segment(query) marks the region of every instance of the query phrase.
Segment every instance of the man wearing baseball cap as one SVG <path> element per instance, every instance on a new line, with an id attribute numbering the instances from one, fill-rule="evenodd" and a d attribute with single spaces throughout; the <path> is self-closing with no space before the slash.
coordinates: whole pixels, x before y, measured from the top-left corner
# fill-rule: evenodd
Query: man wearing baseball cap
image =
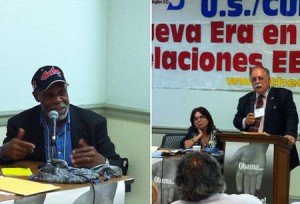
<path id="1" fill-rule="evenodd" d="M 33 95 L 36 101 L 40 104 L 30 109 L 24 111 L 20 113 L 8 120 L 6 137 L 3 142 L 3 146 L 0 149 L 0 162 L 4 163 L 13 162 L 19 160 L 32 160 L 45 162 L 52 159 L 51 129 L 52 129 L 49 113 L 55 111 L 57 115 L 56 132 L 56 158 L 65 160 L 70 166 L 90 168 L 101 164 L 108 163 L 122 168 L 122 159 L 115 151 L 115 147 L 108 136 L 106 119 L 102 116 L 94 112 L 80 108 L 69 103 L 69 99 L 67 90 L 68 86 L 62 70 L 56 66 L 43 66 L 37 70 L 32 79 Z"/>

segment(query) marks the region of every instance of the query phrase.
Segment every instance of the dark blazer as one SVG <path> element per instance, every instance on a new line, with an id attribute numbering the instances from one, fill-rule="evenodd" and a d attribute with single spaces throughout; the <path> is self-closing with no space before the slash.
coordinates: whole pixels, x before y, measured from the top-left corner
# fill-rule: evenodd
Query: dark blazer
<path id="1" fill-rule="evenodd" d="M 118 154 L 116 154 L 114 145 L 111 141 L 108 135 L 107 130 L 107 124 L 106 119 L 102 116 L 92 111 L 80 108 L 70 104 L 71 124 L 72 149 L 77 148 L 79 140 L 83 138 L 89 145 L 94 146 L 97 151 L 109 160 L 110 164 L 118 166 L 122 168 L 122 160 Z M 45 151 L 43 129 L 40 121 L 41 111 L 41 106 L 39 105 L 24 111 L 14 116 L 8 120 L 6 137 L 3 142 L 4 143 L 8 142 L 17 135 L 18 128 L 23 128 L 26 132 L 23 140 L 33 143 L 36 147 L 35 151 L 32 155 L 28 155 L 25 159 L 46 162 Z"/>
<path id="2" fill-rule="evenodd" d="M 185 137 L 181 140 L 180 144 L 180 148 L 185 149 L 185 145 L 184 144 L 186 140 L 190 140 L 191 139 L 198 134 L 199 134 L 198 130 L 195 127 L 191 126 L 190 126 L 188 130 L 188 132 Z M 213 140 L 216 146 L 215 147 L 221 150 L 223 150 L 223 144 L 220 140 L 219 135 L 219 131 L 217 129 L 213 129 L 212 134 L 211 132 L 209 136 L 211 141 L 212 140 Z M 201 143 L 201 138 L 198 142 L 193 145 L 198 145 L 202 146 Z"/>
<path id="3" fill-rule="evenodd" d="M 268 133 L 272 135 L 276 135 L 283 136 L 287 134 L 294 136 L 297 140 L 298 132 L 298 123 L 299 121 L 297 111 L 295 104 L 293 100 L 293 96 L 291 91 L 283 88 L 275 88 L 273 86 L 268 94 L 266 107 L 265 112 L 265 117 L 263 131 Z M 237 108 L 237 112 L 234 118 L 233 123 L 236 128 L 242 131 L 248 131 L 250 127 L 243 128 L 242 124 L 243 118 L 245 118 L 248 113 L 254 112 L 255 96 L 255 92 L 250 92 L 239 99 L 238 107 Z M 291 170 L 299 165 L 299 159 L 296 147 L 294 144 L 290 152 L 290 164 Z"/>

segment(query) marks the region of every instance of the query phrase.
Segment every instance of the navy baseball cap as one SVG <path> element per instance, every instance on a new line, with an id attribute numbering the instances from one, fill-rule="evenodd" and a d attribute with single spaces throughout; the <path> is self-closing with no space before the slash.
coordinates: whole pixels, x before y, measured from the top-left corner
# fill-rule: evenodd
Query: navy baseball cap
<path id="1" fill-rule="evenodd" d="M 51 85 L 57 82 L 63 82 L 67 84 L 63 72 L 59 67 L 55 66 L 48 65 L 42 67 L 37 70 L 32 79 L 31 82 L 33 89 L 33 91 L 44 91 L 48 89 Z"/>

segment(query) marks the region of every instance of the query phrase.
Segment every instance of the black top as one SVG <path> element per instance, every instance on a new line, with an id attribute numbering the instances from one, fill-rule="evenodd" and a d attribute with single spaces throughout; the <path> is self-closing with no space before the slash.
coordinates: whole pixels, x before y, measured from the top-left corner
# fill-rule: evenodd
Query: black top
<path id="1" fill-rule="evenodd" d="M 219 133 L 220 132 L 216 129 L 213 129 L 211 133 L 209 135 L 209 140 L 207 145 L 206 145 L 207 147 L 218 148 L 219 150 L 223 150 L 223 144 L 220 140 L 218 135 Z M 195 136 L 199 134 L 197 129 L 192 126 L 188 129 L 188 132 L 185 138 L 184 137 L 180 143 L 180 148 L 181 148 L 185 149 L 184 144 L 185 141 L 188 140 L 192 139 Z M 195 143 L 195 145 L 199 145 L 203 147 L 203 145 L 201 143 L 201 139 Z"/>

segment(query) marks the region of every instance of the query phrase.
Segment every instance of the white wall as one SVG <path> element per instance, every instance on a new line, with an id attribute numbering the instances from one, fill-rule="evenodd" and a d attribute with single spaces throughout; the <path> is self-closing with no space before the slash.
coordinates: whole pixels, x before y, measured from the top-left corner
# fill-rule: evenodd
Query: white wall
<path id="1" fill-rule="evenodd" d="M 221 130 L 229 130 L 238 131 L 233 125 L 233 119 L 237 109 L 238 99 L 247 92 L 231 91 L 209 90 L 200 90 L 178 89 L 164 89 L 152 88 L 152 126 L 161 126 L 179 128 L 188 128 L 190 124 L 189 120 L 192 109 L 199 106 L 203 106 L 207 108 L 210 112 L 214 120 L 216 126 Z M 299 115 L 300 115 L 300 95 L 295 93 L 294 94 L 294 101 L 296 104 Z M 300 123 L 298 129 L 300 132 Z"/>
<path id="2" fill-rule="evenodd" d="M 106 90 L 105 103 L 141 109 L 150 111 L 150 38 L 150 2 L 137 0 L 131 1 L 110 0 L 107 9 L 107 41 Z M 126 194 L 126 203 L 150 203 L 150 123 L 145 124 L 136 122 L 134 123 L 120 120 L 110 119 L 108 126 L 113 139 L 118 146 L 120 154 L 129 158 L 129 167 L 128 174 L 134 177 L 135 181 L 132 187 L 132 192 Z"/>
<path id="3" fill-rule="evenodd" d="M 90 0 L 79 0 L 75 1 L 71 0 L 45 0 L 41 1 L 31 0 L 15 0 L 13 1 L 0 1 L 0 24 L 1 28 L 0 37 L 0 56 L 1 60 L 0 65 L 0 79 L 1 95 L 6 96 L 0 107 L 0 111 L 17 110 L 21 110 L 30 107 L 35 104 L 34 100 L 31 94 L 32 89 L 30 82 L 33 75 L 37 68 L 44 65 L 53 64 L 61 67 L 64 71 L 70 86 L 69 91 L 71 102 L 78 105 L 85 104 L 104 103 L 105 97 L 106 29 L 106 1 Z"/>
<path id="4" fill-rule="evenodd" d="M 64 72 L 69 85 L 69 95 L 71 103 L 76 105 L 107 104 L 139 109 L 145 112 L 150 111 L 150 2 L 137 0 L 128 1 L 112 0 L 108 1 L 102 0 L 45 0 L 41 1 L 31 0 L 16 0 L 12 1 L 0 1 L 0 91 L 2 98 L 0 108 L 0 113 L 7 111 L 24 110 L 37 104 L 31 95 L 32 89 L 30 83 L 32 76 L 38 67 L 49 64 L 60 66 Z M 109 135 L 116 146 L 117 151 L 122 156 L 129 158 L 129 165 L 128 175 L 134 177 L 135 181 L 132 187 L 132 192 L 126 195 L 127 203 L 150 203 L 150 124 L 146 122 L 134 122 L 108 118 Z M 5 135 L 6 131 L 5 127 L 0 127 L 0 142 Z M 128 148 L 131 144 L 135 144 L 134 148 Z"/>
<path id="5" fill-rule="evenodd" d="M 71 102 L 77 105 L 105 103 L 150 110 L 149 106 L 150 100 L 150 3 L 146 1 L 130 1 L 79 0 L 75 1 L 71 0 L 47 0 L 41 1 L 29 0 L 25 2 L 21 0 L 0 1 L 0 24 L 1 28 L 0 37 L 1 44 L 0 49 L 0 80 L 1 94 L 8 97 L 0 107 L 0 111 L 22 110 L 36 104 L 31 94 L 32 90 L 30 82 L 33 75 L 37 68 L 44 65 L 53 64 L 62 67 L 70 86 L 69 93 Z"/>
<path id="6" fill-rule="evenodd" d="M 106 83 L 106 103 L 145 109 L 150 110 L 150 1 L 129 1 L 111 0 L 108 4 L 108 9 L 107 41 L 107 63 L 106 70 L 107 74 Z"/>

